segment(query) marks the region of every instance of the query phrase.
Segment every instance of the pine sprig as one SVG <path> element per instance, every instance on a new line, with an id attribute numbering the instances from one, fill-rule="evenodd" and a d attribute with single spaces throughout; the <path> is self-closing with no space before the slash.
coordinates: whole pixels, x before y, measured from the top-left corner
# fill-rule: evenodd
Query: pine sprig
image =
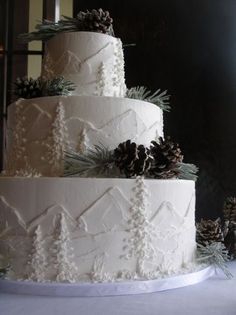
<path id="1" fill-rule="evenodd" d="M 204 246 L 200 244 L 197 244 L 197 261 L 207 263 L 215 266 L 223 271 L 227 278 L 232 278 L 233 276 L 228 269 L 226 263 L 230 260 L 229 257 L 228 252 L 223 243 L 219 242 L 213 242 Z"/>
<path id="2" fill-rule="evenodd" d="M 161 90 L 159 89 L 153 93 L 145 87 L 143 86 L 136 86 L 138 87 L 133 87 L 129 89 L 128 90 L 127 88 L 126 97 L 134 99 L 137 99 L 152 103 L 156 105 L 162 109 L 164 111 L 170 111 L 170 107 L 169 103 L 170 95 L 167 94 L 167 90 L 161 92 Z"/>
<path id="3" fill-rule="evenodd" d="M 59 33 L 64 32 L 89 31 L 91 31 L 108 34 L 109 35 L 114 36 L 113 28 L 112 24 L 113 20 L 110 16 L 108 11 L 103 11 L 102 9 L 94 10 L 83 12 L 79 12 L 75 18 L 65 16 L 57 22 L 50 21 L 48 20 L 44 20 L 40 23 L 36 25 L 36 31 L 30 33 L 26 33 L 20 34 L 18 38 L 23 42 L 26 43 L 36 40 L 46 41 L 50 39 Z"/>
<path id="4" fill-rule="evenodd" d="M 104 175 L 109 176 L 114 173 L 115 167 L 113 155 L 113 151 L 109 151 L 107 148 L 100 144 L 101 145 L 95 145 L 93 149 L 89 149 L 86 153 L 66 152 L 65 151 L 64 176 L 92 176 L 97 175 L 95 176 L 100 176 Z"/>
<path id="5" fill-rule="evenodd" d="M 63 76 L 61 76 L 45 82 L 45 83 L 43 95 L 46 96 L 51 96 L 62 95 L 67 96 L 71 94 L 71 92 L 75 90 L 76 89 L 76 85 L 70 81 L 69 80 L 65 80 Z"/>
<path id="6" fill-rule="evenodd" d="M 180 162 L 182 163 L 177 163 L 176 168 L 176 173 L 178 174 L 178 178 L 181 179 L 191 180 L 196 181 L 198 177 L 197 174 L 199 170 L 197 166 L 193 164 L 186 163 Z"/>
<path id="7" fill-rule="evenodd" d="M 76 86 L 71 81 L 67 80 L 65 80 L 63 76 L 60 76 L 55 78 L 51 80 L 44 80 L 40 77 L 36 79 L 29 78 L 29 80 L 27 77 L 17 78 L 17 79 L 14 84 L 14 94 L 20 98 L 25 98 L 27 99 L 39 97 L 46 96 L 67 95 L 66 96 L 71 94 L 71 92 L 75 90 Z"/>

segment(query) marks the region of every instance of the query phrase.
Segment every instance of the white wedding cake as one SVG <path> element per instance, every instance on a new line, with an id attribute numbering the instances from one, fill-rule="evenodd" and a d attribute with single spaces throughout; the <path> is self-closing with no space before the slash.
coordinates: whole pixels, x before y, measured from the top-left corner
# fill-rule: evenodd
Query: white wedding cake
<path id="1" fill-rule="evenodd" d="M 47 41 L 42 73 L 42 77 L 48 80 L 62 75 L 77 85 L 71 96 L 52 96 L 30 99 L 20 99 L 10 105 L 8 113 L 6 159 L 5 170 L 0 180 L 0 254 L 9 260 L 11 267 L 8 277 L 12 279 L 45 282 L 51 281 L 64 282 L 98 282 L 157 278 L 180 273 L 193 264 L 196 250 L 195 235 L 195 185 L 193 180 L 167 179 L 152 179 L 139 176 L 131 178 L 118 177 L 108 178 L 97 176 L 92 178 L 80 177 L 63 177 L 64 169 L 65 151 L 83 153 L 100 144 L 111 150 L 128 139 L 138 144 L 149 145 L 151 141 L 163 136 L 163 123 L 162 110 L 156 105 L 141 100 L 125 98 L 126 93 L 122 44 L 120 40 L 110 35 L 91 32 L 64 32 Z"/>

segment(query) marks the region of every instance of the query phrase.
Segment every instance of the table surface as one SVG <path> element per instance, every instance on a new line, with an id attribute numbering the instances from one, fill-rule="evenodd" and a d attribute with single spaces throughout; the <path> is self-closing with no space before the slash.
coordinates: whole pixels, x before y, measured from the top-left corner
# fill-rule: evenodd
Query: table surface
<path id="1" fill-rule="evenodd" d="M 236 262 L 232 262 L 228 264 L 229 269 L 234 276 L 232 280 L 227 280 L 221 273 L 205 281 L 198 284 L 182 288 L 149 294 L 145 294 L 125 296 L 101 297 L 46 297 L 8 294 L 0 294 L 0 315 L 146 315 L 203 315 L 236 315 Z"/>

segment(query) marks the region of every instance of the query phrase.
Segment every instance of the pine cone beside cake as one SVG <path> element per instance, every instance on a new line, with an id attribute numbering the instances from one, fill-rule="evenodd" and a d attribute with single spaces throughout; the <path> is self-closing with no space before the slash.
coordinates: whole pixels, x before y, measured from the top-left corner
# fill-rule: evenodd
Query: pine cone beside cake
<path id="1" fill-rule="evenodd" d="M 219 218 L 215 220 L 203 220 L 203 219 L 195 226 L 197 227 L 196 234 L 196 239 L 198 244 L 205 246 L 214 242 L 223 242 L 224 239 L 223 234 L 221 227 L 221 222 Z"/>
<path id="2" fill-rule="evenodd" d="M 227 221 L 232 222 L 236 222 L 236 198 L 234 197 L 228 197 L 225 202 L 224 204 L 223 211 L 224 220 Z"/>
<path id="3" fill-rule="evenodd" d="M 113 20 L 110 16 L 109 12 L 107 11 L 103 11 L 101 8 L 97 10 L 93 9 L 94 10 L 84 12 L 82 11 L 78 13 L 77 17 L 78 23 L 77 21 L 78 29 L 81 31 L 91 31 L 113 35 L 113 25 L 112 27 Z"/>
<path id="4" fill-rule="evenodd" d="M 225 202 L 224 205 L 223 209 L 224 225 L 224 230 L 223 228 L 224 236 L 224 243 L 229 252 L 229 254 L 232 258 L 236 258 L 236 198 L 234 197 L 228 197 Z"/>
<path id="5" fill-rule="evenodd" d="M 130 140 L 125 141 L 127 142 L 120 143 L 116 149 L 114 151 L 114 155 L 115 165 L 120 169 L 121 173 L 123 173 L 128 177 L 143 175 L 151 166 L 151 163 L 152 159 L 150 155 L 150 151 L 142 145 L 138 145 Z"/>
<path id="6" fill-rule="evenodd" d="M 179 174 L 176 168 L 177 163 L 181 163 L 183 159 L 183 156 L 179 147 L 179 145 L 171 141 L 169 137 L 165 140 L 164 139 L 160 137 L 159 140 L 159 144 L 155 141 L 150 142 L 152 143 L 152 144 L 150 148 L 150 153 L 153 158 L 151 167 L 149 171 L 149 174 L 155 178 L 160 179 L 166 179 L 175 177 Z"/>

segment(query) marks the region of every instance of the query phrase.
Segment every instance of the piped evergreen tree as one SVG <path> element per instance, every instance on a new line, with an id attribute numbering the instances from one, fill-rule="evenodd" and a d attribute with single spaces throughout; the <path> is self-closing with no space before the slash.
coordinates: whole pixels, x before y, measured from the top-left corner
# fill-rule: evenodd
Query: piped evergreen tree
<path id="1" fill-rule="evenodd" d="M 77 268 L 74 262 L 74 258 L 73 249 L 70 243 L 71 242 L 70 235 L 66 221 L 65 215 L 61 212 L 59 219 L 58 224 L 55 231 L 54 240 L 52 251 L 53 262 L 54 268 L 56 272 L 56 281 L 61 282 L 75 282 L 78 277 L 78 273 Z"/>
<path id="2" fill-rule="evenodd" d="M 45 272 L 47 265 L 46 259 L 45 255 L 44 242 L 42 234 L 41 227 L 38 225 L 34 233 L 32 243 L 32 247 L 27 264 L 27 270 L 26 279 L 41 282 L 45 280 Z"/>

